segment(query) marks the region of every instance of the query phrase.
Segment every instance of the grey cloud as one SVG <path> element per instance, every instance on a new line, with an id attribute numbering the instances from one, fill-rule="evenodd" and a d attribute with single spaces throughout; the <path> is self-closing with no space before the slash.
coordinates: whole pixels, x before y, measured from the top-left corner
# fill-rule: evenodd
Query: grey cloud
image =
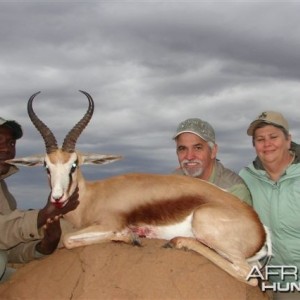
<path id="1" fill-rule="evenodd" d="M 28 97 L 38 91 L 43 92 L 34 100 L 34 108 L 61 142 L 66 134 L 84 113 L 87 107 L 87 99 L 77 90 L 84 90 L 90 93 L 95 101 L 95 112 L 91 121 L 78 140 L 77 146 L 80 151 L 120 154 L 124 156 L 123 160 L 107 166 L 84 166 L 84 172 L 88 178 L 102 178 L 126 172 L 141 172 L 170 173 L 177 165 L 174 142 L 171 138 L 178 122 L 190 117 L 200 117 L 210 122 L 215 129 L 219 146 L 219 157 L 225 165 L 237 171 L 252 160 L 255 155 L 246 131 L 249 122 L 263 110 L 271 109 L 283 112 L 290 121 L 291 131 L 295 141 L 300 141 L 299 126 L 299 66 L 300 56 L 298 3 L 294 1 L 277 2 L 221 1 L 88 1 L 84 2 L 64 1 L 17 1 L 0 3 L 0 62 L 1 86 L 0 93 L 2 109 L 1 116 L 18 120 L 24 128 L 24 138 L 17 142 L 17 156 L 43 153 L 44 145 L 41 137 L 28 118 L 26 108 Z M 9 179 L 9 184 L 21 207 L 39 207 L 43 205 L 48 193 L 47 180 L 42 168 L 21 168 L 20 173 Z"/>

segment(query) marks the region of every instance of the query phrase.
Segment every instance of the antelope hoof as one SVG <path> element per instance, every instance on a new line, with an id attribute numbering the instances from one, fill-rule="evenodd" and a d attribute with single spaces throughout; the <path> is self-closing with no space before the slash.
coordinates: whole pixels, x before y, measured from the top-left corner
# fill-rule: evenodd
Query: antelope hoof
<path id="1" fill-rule="evenodd" d="M 132 241 L 131 242 L 133 246 L 143 247 L 142 246 L 141 242 L 137 235 L 133 235 L 132 237 Z"/>
<path id="2" fill-rule="evenodd" d="M 176 237 L 172 239 L 166 243 L 163 247 L 166 248 L 171 248 L 182 249 L 186 248 L 182 245 L 182 242 L 180 238 L 178 237 Z"/>

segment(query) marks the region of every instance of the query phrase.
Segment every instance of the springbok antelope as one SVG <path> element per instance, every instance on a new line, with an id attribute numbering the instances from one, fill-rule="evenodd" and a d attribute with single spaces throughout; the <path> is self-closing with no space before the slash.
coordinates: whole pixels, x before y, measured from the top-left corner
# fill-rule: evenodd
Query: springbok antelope
<path id="1" fill-rule="evenodd" d="M 57 145 L 56 139 L 51 131 L 38 117 L 32 107 L 33 100 L 38 93 L 32 95 L 28 101 L 28 113 L 32 122 L 40 133 L 44 141 L 47 154 L 13 159 L 9 163 L 31 166 L 44 165 L 47 171 L 51 190 L 51 201 L 59 207 L 65 205 L 77 186 L 79 187 L 79 199 L 80 203 L 76 210 L 67 214 L 63 217 L 79 230 L 65 235 L 63 241 L 66 248 L 71 248 L 108 241 L 123 241 L 127 243 L 137 243 L 139 237 L 164 239 L 169 241 L 167 245 L 176 248 L 186 248 L 196 251 L 239 280 L 251 285 L 257 285 L 257 279 L 245 280 L 251 269 L 247 260 L 262 250 L 267 238 L 267 233 L 258 216 L 252 208 L 231 194 L 205 181 L 181 175 L 137 174 L 126 174 L 92 182 L 85 180 L 80 170 L 79 166 L 83 164 L 102 164 L 116 161 L 122 157 L 112 155 L 82 154 L 75 150 L 76 141 L 91 119 L 94 109 L 94 103 L 92 97 L 84 91 L 80 91 L 87 97 L 89 103 L 87 111 L 79 122 L 68 132 L 60 149 Z"/>

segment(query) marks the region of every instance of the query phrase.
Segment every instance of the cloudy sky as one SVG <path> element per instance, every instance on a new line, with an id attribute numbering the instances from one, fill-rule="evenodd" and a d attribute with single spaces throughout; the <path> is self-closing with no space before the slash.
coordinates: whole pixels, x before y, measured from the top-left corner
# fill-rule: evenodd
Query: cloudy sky
<path id="1" fill-rule="evenodd" d="M 17 143 L 17 157 L 45 152 L 44 145 L 40 136 L 28 118 L 26 107 L 28 98 L 37 91 L 42 91 L 33 104 L 36 112 L 53 131 L 60 144 L 68 130 L 83 116 L 87 106 L 87 99 L 77 90 L 84 90 L 91 94 L 95 102 L 95 113 L 90 123 L 78 140 L 77 147 L 81 151 L 124 155 L 124 160 L 105 166 L 84 166 L 83 171 L 87 179 L 102 178 L 128 172 L 170 173 L 177 165 L 174 142 L 171 138 L 179 122 L 189 117 L 198 117 L 210 122 L 215 129 L 219 148 L 219 158 L 226 166 L 238 171 L 252 160 L 254 156 L 251 140 L 246 134 L 247 125 L 263 110 L 276 110 L 282 112 L 289 121 L 294 140 L 300 142 L 300 83 L 300 2 L 294 1 L 90 1 L 40 1 L 0 1 L 0 80 L 1 117 L 17 120 L 24 128 L 24 137 Z M 21 209 L 43 207 L 49 191 L 45 174 L 42 168 L 23 168 L 7 181 Z"/>

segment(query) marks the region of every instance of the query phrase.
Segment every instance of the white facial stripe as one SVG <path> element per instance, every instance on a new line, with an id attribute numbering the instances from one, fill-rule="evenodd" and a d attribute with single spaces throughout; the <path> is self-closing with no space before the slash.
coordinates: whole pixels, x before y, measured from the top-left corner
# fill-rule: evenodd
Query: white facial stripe
<path id="1" fill-rule="evenodd" d="M 50 178 L 52 190 L 52 198 L 56 200 L 59 199 L 60 202 L 64 202 L 69 196 L 68 191 L 74 189 L 69 189 L 70 181 L 70 176 L 75 176 L 74 172 L 70 175 L 70 171 L 74 162 L 78 159 L 76 153 L 71 153 L 69 159 L 66 163 L 62 159 L 58 159 L 53 164 L 47 156 L 45 160 L 48 167 L 50 174 Z M 77 185 L 77 183 L 71 182 Z"/>

